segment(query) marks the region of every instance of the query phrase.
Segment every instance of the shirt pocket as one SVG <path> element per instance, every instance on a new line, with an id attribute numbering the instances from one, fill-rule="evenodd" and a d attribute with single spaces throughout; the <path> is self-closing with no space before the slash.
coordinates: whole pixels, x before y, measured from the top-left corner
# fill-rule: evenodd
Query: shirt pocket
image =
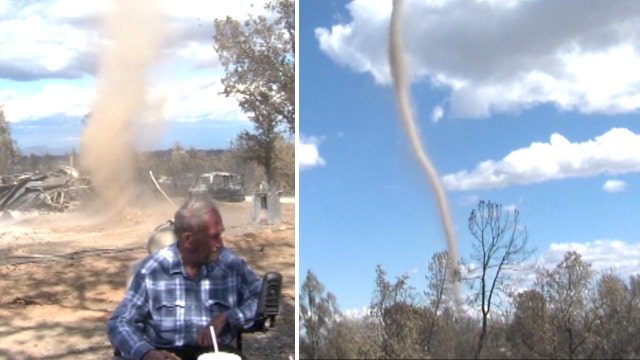
<path id="1" fill-rule="evenodd" d="M 161 338 L 174 338 L 180 327 L 180 323 L 184 321 L 184 314 L 185 304 L 178 302 L 161 302 L 156 305 L 153 310 L 153 321 L 156 334 Z"/>

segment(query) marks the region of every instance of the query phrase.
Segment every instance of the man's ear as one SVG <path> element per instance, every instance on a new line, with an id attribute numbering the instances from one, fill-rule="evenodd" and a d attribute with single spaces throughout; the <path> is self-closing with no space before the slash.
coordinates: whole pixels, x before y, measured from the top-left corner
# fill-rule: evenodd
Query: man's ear
<path id="1" fill-rule="evenodd" d="M 181 241 L 185 246 L 190 247 L 191 247 L 193 239 L 193 233 L 191 232 L 185 232 L 182 234 Z"/>

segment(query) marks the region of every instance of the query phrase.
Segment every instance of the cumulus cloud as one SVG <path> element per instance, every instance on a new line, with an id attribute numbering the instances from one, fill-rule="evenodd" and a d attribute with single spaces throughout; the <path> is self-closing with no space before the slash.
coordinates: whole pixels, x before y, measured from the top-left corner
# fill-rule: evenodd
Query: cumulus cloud
<path id="1" fill-rule="evenodd" d="M 640 159 L 637 155 L 640 151 L 640 136 L 625 128 L 614 128 L 592 140 L 579 143 L 571 143 L 563 136 L 556 133 L 552 134 L 548 143 L 533 142 L 529 147 L 513 151 L 499 161 L 487 160 L 480 163 L 470 172 L 465 170 L 452 174 L 448 174 L 443 177 L 443 182 L 446 188 L 455 191 L 496 188 L 517 184 L 528 184 L 571 177 L 586 177 L 604 173 L 619 174 L 640 171 Z"/>
<path id="2" fill-rule="evenodd" d="M 313 137 L 306 138 L 301 135 L 299 141 L 296 145 L 296 161 L 298 162 L 300 171 L 307 170 L 314 167 L 319 166 L 324 166 L 326 163 L 324 159 L 319 155 L 318 146 L 320 139 Z"/>
<path id="3" fill-rule="evenodd" d="M 72 79 L 81 78 L 87 71 L 96 72 L 95 66 L 97 53 L 94 49 L 99 45 L 97 35 L 97 21 L 77 23 L 70 20 L 76 16 L 80 18 L 92 13 L 95 19 L 100 11 L 104 11 L 99 2 L 57 1 L 46 5 L 34 3 L 13 3 L 6 13 L 6 17 L 0 21 L 0 78 L 18 81 L 30 81 L 45 78 Z"/>
<path id="4" fill-rule="evenodd" d="M 607 180 L 603 186 L 603 191 L 613 193 L 617 192 L 621 192 L 625 190 L 626 188 L 626 182 L 625 182 L 621 180 Z"/>
<path id="5" fill-rule="evenodd" d="M 97 69 L 94 65 L 98 54 L 95 50 L 101 46 L 100 30 L 102 25 L 101 18 L 110 8 L 110 3 L 106 1 L 55 0 L 46 4 L 14 2 L 11 7 L 4 6 L 5 17 L 0 19 L 0 71 L 0 77 L 20 81 L 44 78 L 77 78 L 85 75 L 94 76 Z M 248 13 L 257 14 L 264 14 L 264 2 L 242 1 L 229 2 L 222 5 L 216 3 L 188 0 L 178 2 L 165 0 L 161 2 L 171 29 L 165 36 L 165 55 L 193 61 L 196 65 L 206 60 L 211 64 L 217 64 L 217 56 L 212 48 L 213 20 L 217 18 L 224 18 L 228 15 L 238 19 L 244 19 Z"/>
<path id="6" fill-rule="evenodd" d="M 0 103 L 5 104 L 5 111 L 6 119 L 10 121 L 17 119 L 24 120 L 28 120 L 58 115 L 63 115 L 80 119 L 89 112 L 89 106 L 92 100 L 96 95 L 94 90 L 63 83 L 59 84 L 46 85 L 34 93 L 18 92 L 14 91 L 0 92 Z"/>
<path id="7" fill-rule="evenodd" d="M 95 94 L 94 83 L 99 67 L 100 52 L 104 44 L 102 36 L 103 16 L 111 7 L 111 1 L 52 0 L 43 5 L 37 2 L 0 2 L 0 83 L 3 89 L 0 93 L 0 103 L 4 103 L 8 122 L 48 118 L 59 115 L 81 117 L 89 111 Z M 158 0 L 161 4 L 168 31 L 163 34 L 162 61 L 155 64 L 150 75 L 150 91 L 154 97 L 160 93 L 166 98 L 165 111 L 170 121 L 191 121 L 216 119 L 246 121 L 235 100 L 219 94 L 221 90 L 220 78 L 224 75 L 213 47 L 213 19 L 229 16 L 244 20 L 248 14 L 265 15 L 264 1 L 246 0 L 220 3 L 195 0 L 174 1 L 170 0 Z"/>
<path id="8" fill-rule="evenodd" d="M 246 115 L 238 108 L 236 100 L 230 97 L 217 96 L 222 92 L 223 88 L 219 78 L 212 76 L 204 76 L 202 77 L 186 80 L 178 84 L 168 84 L 156 86 L 152 88 L 151 95 L 166 99 L 166 104 L 164 108 L 164 117 L 177 121 L 222 120 L 231 121 L 235 120 L 244 121 L 248 121 Z"/>
<path id="9" fill-rule="evenodd" d="M 561 12 L 556 1 L 515 1 L 408 0 L 404 6 L 403 29 L 410 70 L 414 81 L 425 81 L 450 91 L 449 112 L 458 117 L 485 117 L 496 111 L 515 111 L 544 103 L 554 104 L 558 108 L 583 112 L 622 113 L 640 109 L 640 50 L 635 40 L 640 37 L 640 8 L 635 0 L 608 2 L 576 0 L 563 1 Z M 346 6 L 352 19 L 328 28 L 316 28 L 315 33 L 321 50 L 335 62 L 357 72 L 370 73 L 378 84 L 390 84 L 390 76 L 387 55 L 388 26 L 391 9 L 391 1 L 377 2 L 354 0 Z"/>
<path id="10" fill-rule="evenodd" d="M 615 269 L 625 278 L 632 274 L 638 274 L 640 267 L 640 243 L 630 243 L 618 240 L 606 239 L 583 243 L 553 243 L 540 258 L 540 266 L 548 268 L 552 268 L 562 261 L 565 253 L 569 251 L 575 251 L 580 254 L 583 260 L 592 264 L 592 268 L 596 271 L 603 271 L 611 269 Z"/>
<path id="11" fill-rule="evenodd" d="M 579 243 L 553 243 L 538 257 L 505 269 L 503 273 L 516 279 L 515 283 L 509 285 L 509 291 L 518 292 L 533 288 L 536 278 L 536 269 L 541 268 L 552 270 L 563 260 L 565 254 L 570 251 L 574 251 L 580 254 L 583 261 L 589 262 L 597 277 L 599 273 L 612 270 L 623 279 L 628 279 L 630 275 L 640 274 L 640 242 L 635 243 L 618 240 L 596 240 L 591 242 Z M 479 272 L 479 264 L 469 263 L 462 269 L 468 277 Z M 472 296 L 468 292 L 465 296 Z"/>

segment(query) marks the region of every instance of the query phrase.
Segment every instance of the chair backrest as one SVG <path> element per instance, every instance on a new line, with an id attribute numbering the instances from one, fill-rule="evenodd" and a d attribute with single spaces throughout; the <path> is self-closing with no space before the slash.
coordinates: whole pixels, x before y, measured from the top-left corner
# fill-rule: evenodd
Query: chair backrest
<path id="1" fill-rule="evenodd" d="M 238 351 L 242 351 L 242 334 L 245 333 L 266 332 L 270 328 L 274 326 L 276 316 L 279 314 L 280 306 L 280 300 L 282 284 L 282 275 L 277 272 L 268 272 L 263 277 L 263 282 L 260 294 L 259 296 L 256 314 L 253 325 L 249 328 L 239 329 L 236 335 L 236 347 Z M 264 326 L 267 320 L 269 320 L 269 327 Z"/>
<path id="2" fill-rule="evenodd" d="M 263 278 L 263 283 L 258 303 L 256 314 L 256 321 L 270 319 L 272 327 L 276 315 L 278 315 L 280 308 L 280 300 L 282 284 L 282 275 L 277 272 L 267 272 Z"/>

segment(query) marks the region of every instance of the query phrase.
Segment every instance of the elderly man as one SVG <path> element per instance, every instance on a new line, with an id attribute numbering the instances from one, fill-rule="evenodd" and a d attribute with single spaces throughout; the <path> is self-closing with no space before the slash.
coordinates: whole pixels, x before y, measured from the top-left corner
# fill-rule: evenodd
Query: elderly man
<path id="1" fill-rule="evenodd" d="M 224 227 L 220 213 L 212 199 L 205 197 L 193 197 L 179 208 L 174 217 L 174 231 L 177 242 L 149 256 L 141 263 L 123 300 L 108 321 L 108 333 L 110 341 L 126 358 L 150 360 L 157 359 L 196 359 L 199 354 L 213 350 L 209 326 L 214 326 L 218 345 L 229 350 L 238 329 L 251 325 L 255 314 L 262 281 L 243 260 L 223 245 L 222 236 Z"/>

